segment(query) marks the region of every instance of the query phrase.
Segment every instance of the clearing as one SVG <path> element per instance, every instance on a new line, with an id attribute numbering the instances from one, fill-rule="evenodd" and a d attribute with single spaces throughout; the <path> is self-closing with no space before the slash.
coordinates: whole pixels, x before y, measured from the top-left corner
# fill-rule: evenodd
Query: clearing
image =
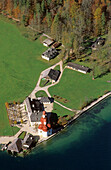
<path id="1" fill-rule="evenodd" d="M 75 113 L 68 110 L 55 103 L 53 105 L 53 111 L 52 112 L 57 114 L 59 116 L 69 115 L 74 116 Z"/>
<path id="2" fill-rule="evenodd" d="M 62 77 L 59 83 L 60 84 L 58 84 L 54 86 L 49 88 L 49 91 L 52 97 L 54 95 L 60 96 L 68 100 L 70 102 L 64 103 L 62 102 L 60 103 L 70 108 L 75 109 L 80 109 L 84 102 L 97 98 L 105 93 L 105 91 L 110 91 L 111 89 L 111 83 L 106 82 L 111 79 L 111 73 L 108 74 L 100 78 L 93 80 L 92 79 L 90 75 L 91 74 L 86 74 L 86 75 L 69 69 L 65 69 Z"/>
<path id="3" fill-rule="evenodd" d="M 50 65 L 45 63 L 39 60 L 41 55 L 47 48 L 42 45 L 39 41 L 39 40 L 34 41 L 34 42 L 30 41 L 21 35 L 21 34 L 15 25 L 0 20 L 0 83 L 0 99 L 1 97 L 0 104 L 0 136 L 5 135 L 11 135 L 15 134 L 18 129 L 16 127 L 14 132 L 10 126 L 8 120 L 7 113 L 5 107 L 5 102 L 22 101 L 26 98 L 25 97 L 29 95 L 32 91 L 34 89 L 39 77 L 40 73 Z"/>

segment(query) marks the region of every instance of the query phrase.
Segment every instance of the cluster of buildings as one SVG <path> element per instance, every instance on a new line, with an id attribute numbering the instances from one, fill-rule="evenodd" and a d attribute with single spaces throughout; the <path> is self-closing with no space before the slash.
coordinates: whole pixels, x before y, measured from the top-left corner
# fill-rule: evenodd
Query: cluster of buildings
<path id="1" fill-rule="evenodd" d="M 43 59 L 47 60 L 48 61 L 55 58 L 59 53 L 57 49 L 55 49 L 61 45 L 61 44 L 57 42 L 56 42 L 53 40 L 47 38 L 47 39 L 44 40 L 43 43 L 44 46 L 49 47 L 51 46 L 52 47 L 48 49 L 41 55 Z"/>
<path id="2" fill-rule="evenodd" d="M 25 135 L 24 139 L 19 138 L 19 137 L 14 140 L 10 143 L 8 143 L 6 148 L 7 150 L 8 151 L 14 153 L 19 153 L 22 151 L 29 149 L 40 139 L 46 138 L 51 135 L 53 134 L 53 122 L 51 122 L 51 119 L 50 119 L 53 113 L 51 113 L 52 110 L 49 111 L 51 112 L 46 112 L 46 104 L 48 109 L 53 102 L 53 99 L 49 97 L 40 97 L 32 99 L 33 98 L 27 97 L 24 101 L 25 107 L 27 114 L 29 124 L 29 128 L 33 130 L 32 131 L 36 128 L 36 139 L 37 137 L 39 138 L 35 140 L 35 136 L 34 136 L 30 134 L 29 133 Z M 47 47 L 52 46 L 42 54 L 42 58 L 43 58 L 49 61 L 50 60 L 56 57 L 59 53 L 56 49 L 60 44 L 49 39 L 47 39 L 42 43 Z M 58 70 L 50 69 L 47 73 L 43 78 L 52 82 L 52 83 L 57 81 L 60 75 L 60 71 Z"/>
<path id="3" fill-rule="evenodd" d="M 31 127 L 36 127 L 34 126 L 38 125 L 38 135 L 43 137 L 47 137 L 51 135 L 52 135 L 52 124 L 51 126 L 52 122 L 50 120 L 51 113 L 46 113 L 44 106 L 45 104 L 49 104 L 47 105 L 51 104 L 52 100 L 51 98 L 47 97 L 41 97 L 37 99 L 32 99 L 28 97 L 25 100 L 26 110 L 28 114 L 29 122 L 29 123 Z"/>
<path id="4" fill-rule="evenodd" d="M 7 149 L 8 152 L 15 153 L 20 153 L 21 151 L 29 149 L 34 146 L 34 145 L 39 138 L 37 140 L 37 136 L 36 138 L 32 135 L 31 134 L 27 134 L 24 138 L 24 139 L 19 138 L 19 137 L 14 140 L 13 141 L 12 143 L 8 144 Z"/>
<path id="5" fill-rule="evenodd" d="M 19 153 L 25 150 L 32 148 L 36 144 L 39 139 L 47 138 L 49 136 L 53 134 L 53 123 L 50 118 L 53 113 L 45 111 L 45 107 L 46 105 L 48 106 L 52 104 L 53 103 L 53 99 L 48 97 L 41 97 L 34 99 L 27 97 L 24 102 L 26 107 L 26 111 L 28 115 L 29 127 L 30 129 L 30 126 L 32 130 L 36 128 L 34 127 L 37 127 L 36 132 L 36 136 L 31 135 L 33 134 L 26 133 L 26 136 L 25 134 L 24 139 L 21 139 L 19 136 L 14 140 L 10 143 L 6 144 L 8 145 L 4 147 L 5 150 L 6 148 L 8 152 L 15 153 Z"/>

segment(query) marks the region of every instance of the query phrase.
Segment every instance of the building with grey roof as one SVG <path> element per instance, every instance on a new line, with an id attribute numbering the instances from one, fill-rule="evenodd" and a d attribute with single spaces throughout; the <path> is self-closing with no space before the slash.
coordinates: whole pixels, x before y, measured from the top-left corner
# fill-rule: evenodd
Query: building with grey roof
<path id="1" fill-rule="evenodd" d="M 42 110 L 41 112 L 32 112 L 31 117 L 30 115 L 31 122 L 40 122 L 40 120 L 43 114 Z"/>
<path id="2" fill-rule="evenodd" d="M 25 149 L 29 149 L 35 141 L 34 136 L 30 134 L 27 134 L 24 139 L 23 142 L 23 148 Z"/>
<path id="3" fill-rule="evenodd" d="M 37 99 L 32 99 L 28 97 L 25 99 L 25 101 L 26 109 L 28 114 L 30 125 L 33 126 L 36 124 L 40 124 L 40 120 L 42 116 L 43 107 L 43 103 L 39 102 L 41 101 Z"/>
<path id="4" fill-rule="evenodd" d="M 22 140 L 19 138 L 15 139 L 10 145 L 9 143 L 7 150 L 12 152 L 16 152 L 19 153 L 22 149 Z"/>
<path id="5" fill-rule="evenodd" d="M 58 70 L 50 69 L 50 70 L 47 77 L 49 77 L 47 78 L 54 82 L 56 82 L 58 79 L 60 75 L 60 71 Z"/>
<path id="6" fill-rule="evenodd" d="M 54 48 L 49 48 L 49 49 L 45 51 L 42 55 L 42 58 L 48 60 L 48 61 L 54 58 L 59 54 L 57 50 Z"/>
<path id="7" fill-rule="evenodd" d="M 105 39 L 101 37 L 98 37 L 94 43 L 93 43 L 91 47 L 93 49 L 91 50 L 96 50 L 99 46 L 103 46 L 105 42 Z"/>
<path id="8" fill-rule="evenodd" d="M 40 102 L 44 104 L 50 104 L 51 103 L 51 99 L 48 97 L 40 97 Z"/>
<path id="9" fill-rule="evenodd" d="M 47 47 L 51 46 L 54 42 L 54 40 L 48 39 L 48 38 L 43 41 L 43 45 Z"/>
<path id="10" fill-rule="evenodd" d="M 85 74 L 91 70 L 87 67 L 74 63 L 69 62 L 66 67 L 80 72 Z"/>

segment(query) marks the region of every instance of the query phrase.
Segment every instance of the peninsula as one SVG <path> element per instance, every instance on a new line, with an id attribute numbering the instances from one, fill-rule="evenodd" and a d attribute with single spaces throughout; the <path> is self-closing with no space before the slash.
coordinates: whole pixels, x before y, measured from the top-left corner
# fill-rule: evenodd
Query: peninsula
<path id="1" fill-rule="evenodd" d="M 109 11 L 109 19 L 106 15 L 103 7 L 99 4 L 94 8 L 95 3 L 89 4 L 95 9 L 91 13 L 95 16 L 92 19 L 95 25 L 88 26 L 85 20 L 85 8 L 83 2 L 67 1 L 59 1 L 48 4 L 43 0 L 41 2 L 35 1 L 26 5 L 19 2 L 13 6 L 13 2 L 10 0 L 7 6 L 4 1 L 0 3 L 0 27 L 1 37 L 0 42 L 1 46 L 0 51 L 0 64 L 1 70 L 0 81 L 2 82 L 0 95 L 1 99 L 0 106 L 0 143 L 2 146 L 2 150 L 6 150 L 12 154 L 23 155 L 23 156 L 30 152 L 32 148 L 36 146 L 40 143 L 51 138 L 57 133 L 63 129 L 87 110 L 111 94 L 111 57 L 110 53 L 111 49 L 111 43 L 110 39 L 111 35 L 110 20 L 110 3 L 101 2 L 104 7 L 104 4 L 108 13 Z M 63 17 L 68 9 L 70 13 L 69 19 Z M 100 21 L 98 15 L 101 15 L 102 19 L 100 25 L 95 23 Z M 85 23 L 78 23 L 78 17 Z M 105 19 L 106 27 L 103 23 L 103 19 Z M 23 7 L 27 9 L 28 13 L 24 13 L 27 11 L 22 8 Z M 64 23 L 66 23 L 66 30 L 64 27 Z M 78 26 L 78 31 L 74 28 Z M 86 19 L 90 21 L 91 17 Z M 70 26 L 69 20 L 72 21 Z M 62 11 L 60 14 L 60 8 Z M 99 14 L 97 12 L 101 10 Z"/>

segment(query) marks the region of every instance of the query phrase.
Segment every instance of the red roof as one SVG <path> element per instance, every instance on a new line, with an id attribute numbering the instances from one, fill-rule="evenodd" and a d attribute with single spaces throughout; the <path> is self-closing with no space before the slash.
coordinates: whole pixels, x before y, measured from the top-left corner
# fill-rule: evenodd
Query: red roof
<path id="1" fill-rule="evenodd" d="M 43 125 L 44 119 L 42 116 L 40 120 Z"/>
<path id="2" fill-rule="evenodd" d="M 44 118 L 44 122 L 47 122 L 47 118 Z"/>
<path id="3" fill-rule="evenodd" d="M 43 125 L 41 123 L 38 127 L 38 129 L 42 129 L 43 127 Z"/>
<path id="4" fill-rule="evenodd" d="M 47 126 L 45 125 L 44 125 L 42 130 L 45 132 L 49 131 L 48 130 Z"/>
<path id="5" fill-rule="evenodd" d="M 50 128 L 51 128 L 51 124 L 47 124 L 47 127 Z"/>
<path id="6" fill-rule="evenodd" d="M 45 113 L 47 112 L 43 111 L 43 115 L 47 114 Z"/>

